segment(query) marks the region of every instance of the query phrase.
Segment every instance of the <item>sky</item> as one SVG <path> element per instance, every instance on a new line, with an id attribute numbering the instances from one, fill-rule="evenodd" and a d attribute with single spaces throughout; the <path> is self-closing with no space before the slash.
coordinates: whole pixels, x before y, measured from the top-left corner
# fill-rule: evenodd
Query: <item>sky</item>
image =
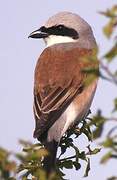
<path id="1" fill-rule="evenodd" d="M 0 21 L 1 25 L 0 32 L 0 98 L 0 145 L 10 150 L 17 151 L 21 151 L 21 148 L 18 144 L 18 139 L 24 139 L 29 140 L 35 142 L 32 136 L 34 128 L 34 120 L 32 108 L 33 100 L 33 78 L 34 70 L 37 59 L 44 48 L 44 44 L 42 40 L 37 41 L 30 39 L 28 39 L 28 35 L 34 30 L 38 28 L 43 25 L 48 18 L 54 14 L 61 11 L 70 11 L 78 14 L 86 20 L 92 27 L 95 37 L 100 48 L 100 56 L 104 54 L 110 47 L 108 40 L 104 36 L 102 32 L 102 28 L 108 20 L 99 14 L 98 11 L 103 11 L 110 7 L 114 4 L 117 4 L 117 0 L 88 0 L 90 1 L 82 0 L 42 0 L 38 1 L 28 0 L 16 0 L 18 1 L 12 0 L 8 1 L 4 0 L 5 1 L 1 1 L 0 14 Z M 106 82 L 100 80 L 98 86 L 94 100 L 91 108 L 93 113 L 99 108 L 102 108 L 104 114 L 108 115 L 112 106 L 112 99 L 116 96 L 116 91 L 115 87 Z M 98 165 L 101 154 L 93 157 L 91 162 L 92 166 L 91 172 L 89 176 L 86 180 L 95 180 L 99 179 L 104 180 L 109 176 L 117 174 L 116 170 L 115 161 L 109 162 L 106 166 L 102 165 Z M 68 172 L 68 178 L 76 180 L 78 179 L 82 179 L 83 173 L 82 170 L 77 172 Z M 117 63 L 111 68 L 117 67 Z"/>

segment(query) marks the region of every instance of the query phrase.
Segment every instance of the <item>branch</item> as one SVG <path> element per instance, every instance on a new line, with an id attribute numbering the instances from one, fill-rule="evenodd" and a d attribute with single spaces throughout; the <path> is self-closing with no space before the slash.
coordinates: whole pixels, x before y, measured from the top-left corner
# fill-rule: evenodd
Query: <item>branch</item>
<path id="1" fill-rule="evenodd" d="M 65 161 L 71 159 L 76 158 L 76 155 L 68 157 L 67 158 L 59 159 L 59 161 Z"/>

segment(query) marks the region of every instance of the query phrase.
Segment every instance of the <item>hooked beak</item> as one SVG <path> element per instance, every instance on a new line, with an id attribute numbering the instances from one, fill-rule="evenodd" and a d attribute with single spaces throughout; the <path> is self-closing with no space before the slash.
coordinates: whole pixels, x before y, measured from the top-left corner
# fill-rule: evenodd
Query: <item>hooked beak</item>
<path id="1" fill-rule="evenodd" d="M 34 31 L 27 37 L 30 38 L 44 38 L 48 37 L 48 33 L 44 32 L 43 32 L 39 29 L 38 29 Z"/>

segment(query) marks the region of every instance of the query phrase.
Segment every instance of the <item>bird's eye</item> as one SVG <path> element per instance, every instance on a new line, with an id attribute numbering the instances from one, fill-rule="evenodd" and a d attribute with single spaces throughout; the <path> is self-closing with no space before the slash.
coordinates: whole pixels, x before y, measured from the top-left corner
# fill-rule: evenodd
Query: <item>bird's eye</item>
<path id="1" fill-rule="evenodd" d="M 60 30 L 64 28 L 64 25 L 59 25 L 57 26 Z"/>
<path id="2" fill-rule="evenodd" d="M 39 30 L 43 32 L 45 32 L 47 28 L 44 26 L 42 26 Z"/>
<path id="3" fill-rule="evenodd" d="M 52 26 L 47 28 L 43 26 L 41 27 L 41 31 L 48 33 L 48 35 L 55 35 L 62 36 L 66 36 L 70 37 L 74 39 L 78 39 L 79 37 L 78 32 L 74 29 L 67 27 L 62 24 L 60 24 L 58 25 Z"/>

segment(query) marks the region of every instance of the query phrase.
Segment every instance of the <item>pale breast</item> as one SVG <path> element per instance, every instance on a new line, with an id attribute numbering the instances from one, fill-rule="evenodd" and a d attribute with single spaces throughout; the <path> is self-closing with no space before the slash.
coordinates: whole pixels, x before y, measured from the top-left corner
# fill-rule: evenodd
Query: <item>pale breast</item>
<path id="1" fill-rule="evenodd" d="M 66 121 L 62 134 L 63 135 L 69 127 L 70 126 L 78 121 L 82 120 L 82 118 L 84 118 L 87 114 L 91 105 L 95 92 L 97 85 L 97 81 L 93 83 L 84 90 L 81 94 L 77 96 L 74 100 L 66 110 L 64 113 L 66 117 L 67 120 Z"/>

